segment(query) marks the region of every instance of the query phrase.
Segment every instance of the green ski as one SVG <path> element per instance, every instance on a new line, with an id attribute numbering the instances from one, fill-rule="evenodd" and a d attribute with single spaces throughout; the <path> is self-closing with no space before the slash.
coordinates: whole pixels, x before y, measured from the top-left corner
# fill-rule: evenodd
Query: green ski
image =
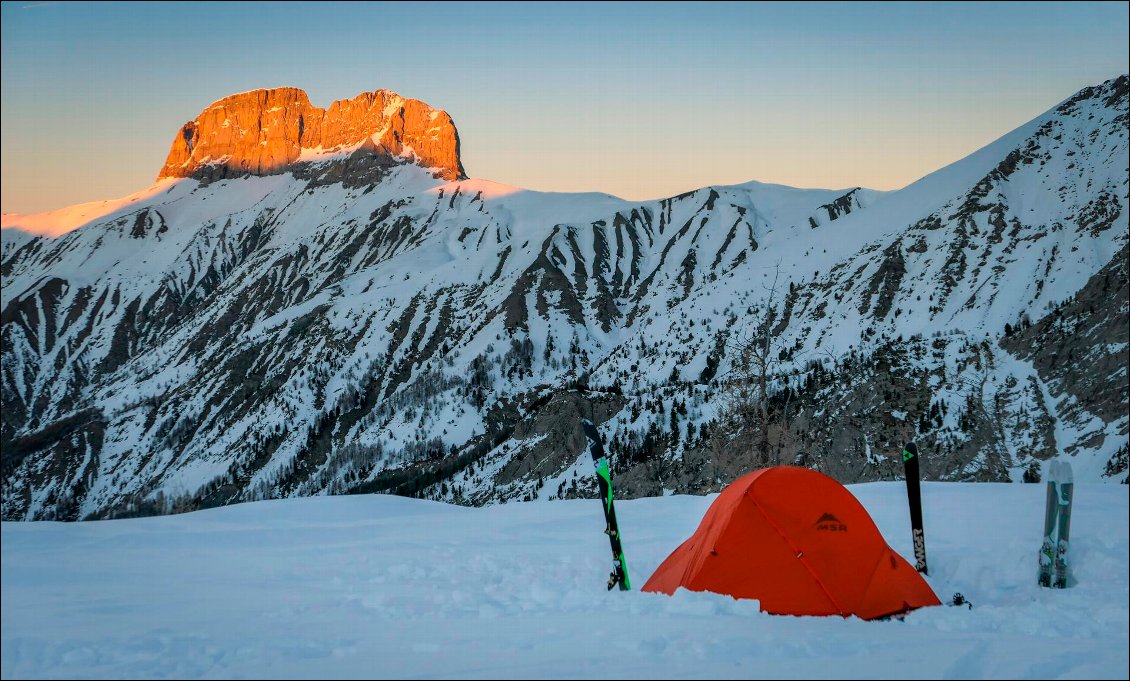
<path id="1" fill-rule="evenodd" d="M 608 591 L 618 585 L 621 591 L 630 590 L 630 581 L 615 513 L 609 461 L 605 453 L 600 435 L 592 421 L 582 418 L 582 427 L 589 444 L 589 449 L 595 464 L 599 489 L 606 522 L 606 533 L 609 537 L 613 559 L 613 568 L 607 583 Z"/>

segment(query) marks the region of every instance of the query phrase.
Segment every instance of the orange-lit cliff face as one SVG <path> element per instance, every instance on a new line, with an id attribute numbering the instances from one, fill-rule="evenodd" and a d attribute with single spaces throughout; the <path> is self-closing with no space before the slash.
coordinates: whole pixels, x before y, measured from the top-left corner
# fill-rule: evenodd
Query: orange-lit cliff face
<path id="1" fill-rule="evenodd" d="M 404 98 L 386 89 L 364 93 L 352 99 L 333 102 L 327 110 L 312 105 L 305 91 L 295 88 L 275 88 L 239 93 L 215 102 L 179 130 L 158 179 L 173 177 L 194 177 L 200 179 L 216 179 L 246 174 L 265 175 L 280 172 L 307 161 L 320 160 L 337 152 L 413 159 L 420 166 L 435 169 L 436 178 L 455 180 L 465 178 L 459 155 L 459 137 L 450 115 L 418 100 Z"/>

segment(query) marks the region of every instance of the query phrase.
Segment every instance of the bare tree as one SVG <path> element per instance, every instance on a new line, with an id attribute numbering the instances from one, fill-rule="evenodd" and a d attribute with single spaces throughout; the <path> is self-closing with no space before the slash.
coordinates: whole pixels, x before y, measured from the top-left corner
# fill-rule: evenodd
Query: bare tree
<path id="1" fill-rule="evenodd" d="M 765 286 L 768 294 L 764 302 L 752 310 L 746 330 L 726 346 L 734 358 L 725 379 L 724 404 L 711 442 L 715 460 L 751 454 L 756 467 L 772 466 L 781 463 L 782 453 L 791 451 L 795 443 L 789 416 L 791 389 L 776 408 L 771 403 L 771 389 L 782 364 L 779 334 L 782 329 L 777 324 L 777 300 L 780 287 L 780 267 L 778 263 L 771 285 Z"/>
<path id="2" fill-rule="evenodd" d="M 966 404 L 975 420 L 978 435 L 984 440 L 984 456 L 980 468 L 972 472 L 980 478 L 996 481 L 1008 479 L 1008 471 L 1014 462 L 1007 446 L 1008 436 L 1003 417 L 1005 399 L 1000 388 L 995 386 L 990 388 L 993 367 L 993 358 L 986 343 L 973 347 L 978 354 L 978 361 L 971 375 L 958 378 L 958 383 L 966 389 Z M 964 472 L 973 461 L 959 463 L 954 469 Z"/>

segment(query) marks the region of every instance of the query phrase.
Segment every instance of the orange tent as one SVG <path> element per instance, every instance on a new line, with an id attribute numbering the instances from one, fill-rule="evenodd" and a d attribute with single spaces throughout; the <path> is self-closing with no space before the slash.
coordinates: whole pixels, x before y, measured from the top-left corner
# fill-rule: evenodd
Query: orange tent
<path id="1" fill-rule="evenodd" d="M 696 532 L 662 563 L 642 589 L 672 595 L 678 587 L 759 600 L 761 610 L 773 614 L 858 616 L 864 619 L 874 619 L 941 602 L 915 569 L 887 545 L 867 511 L 843 485 L 819 472 L 791 466 L 780 466 L 751 472 L 728 486 L 709 508 Z"/>

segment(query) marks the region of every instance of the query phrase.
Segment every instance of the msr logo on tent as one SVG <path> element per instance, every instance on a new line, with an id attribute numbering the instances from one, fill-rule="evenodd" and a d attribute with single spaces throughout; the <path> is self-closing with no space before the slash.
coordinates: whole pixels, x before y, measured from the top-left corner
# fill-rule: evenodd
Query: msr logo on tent
<path id="1" fill-rule="evenodd" d="M 832 514 L 828 513 L 824 513 L 816 522 L 816 530 L 821 531 L 844 532 L 848 531 L 848 527 Z"/>

